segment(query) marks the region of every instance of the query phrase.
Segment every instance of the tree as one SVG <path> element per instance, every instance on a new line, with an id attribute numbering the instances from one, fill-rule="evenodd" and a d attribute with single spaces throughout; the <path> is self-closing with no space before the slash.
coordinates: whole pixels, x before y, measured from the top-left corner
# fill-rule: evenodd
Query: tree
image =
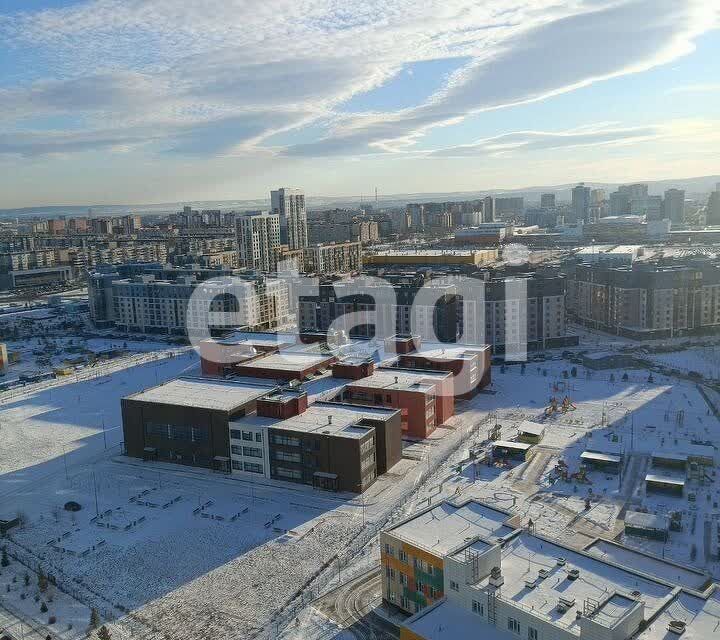
<path id="1" fill-rule="evenodd" d="M 570 373 L 573 378 L 576 378 L 577 376 L 578 370 L 577 372 L 577 367 L 573 366 Z"/>
<path id="2" fill-rule="evenodd" d="M 24 583 L 26 587 L 30 585 L 30 577 L 28 573 L 26 572 L 25 571 L 24 578 Z"/>
<path id="3" fill-rule="evenodd" d="M 526 370 L 526 364 L 524 363 L 522 363 L 521 368 L 521 375 L 524 375 Z"/>
<path id="4" fill-rule="evenodd" d="M 98 627 L 100 623 L 100 619 L 99 614 L 96 608 L 91 609 L 90 624 L 89 622 L 90 626 L 93 630 L 94 629 Z"/>
<path id="5" fill-rule="evenodd" d="M 42 568 L 38 568 L 38 587 L 41 592 L 45 592 L 48 587 L 48 581 L 47 577 L 42 570 Z"/>
<path id="6" fill-rule="evenodd" d="M 501 370 L 500 368 L 501 373 L 505 374 L 506 368 L 504 364 L 502 365 L 501 366 Z"/>
<path id="7" fill-rule="evenodd" d="M 47 613 L 48 609 L 47 604 L 43 601 L 41 604 L 40 609 L 41 613 Z"/>
<path id="8" fill-rule="evenodd" d="M 651 372 L 650 374 L 647 381 L 649 384 L 653 384 L 654 382 L 654 378 Z"/>
<path id="9" fill-rule="evenodd" d="M 0 557 L 0 566 L 5 567 L 9 566 L 10 563 L 9 560 L 6 547 L 3 547 L 1 556 Z"/>
<path id="10" fill-rule="evenodd" d="M 563 370 L 562 375 L 563 378 L 566 379 L 569 377 L 568 371 L 567 370 Z"/>
<path id="11" fill-rule="evenodd" d="M 107 627 L 104 625 L 98 630 L 97 635 L 99 639 L 100 640 L 111 640 L 111 634 Z"/>
<path id="12" fill-rule="evenodd" d="M 615 382 L 615 375 L 611 373 L 610 376 L 609 380 L 611 383 Z"/>
<path id="13" fill-rule="evenodd" d="M 629 379 L 628 373 L 626 372 L 625 372 L 622 377 L 622 381 L 627 382 Z"/>

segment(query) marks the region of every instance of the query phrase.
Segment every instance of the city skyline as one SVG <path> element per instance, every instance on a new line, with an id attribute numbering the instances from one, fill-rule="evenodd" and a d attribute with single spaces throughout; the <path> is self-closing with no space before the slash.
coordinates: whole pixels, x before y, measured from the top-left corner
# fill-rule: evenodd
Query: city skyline
<path id="1" fill-rule="evenodd" d="M 719 137 L 720 86 L 708 72 L 720 52 L 717 9 L 700 2 L 598 1 L 563 7 L 544 2 L 423 5 L 396 3 L 341 8 L 310 1 L 300 8 L 280 1 L 253 8 L 232 1 L 191 7 L 170 1 L 133 2 L 54 0 L 0 2 L 0 101 L 4 106 L 0 136 L 0 208 L 79 203 L 101 204 L 266 197 L 268 184 L 297 184 L 312 194 L 334 195 L 358 193 L 359 185 L 377 186 L 381 192 L 462 191 L 494 187 L 512 189 L 534 184 L 566 184 L 580 181 L 621 182 L 718 173 L 712 161 Z"/>

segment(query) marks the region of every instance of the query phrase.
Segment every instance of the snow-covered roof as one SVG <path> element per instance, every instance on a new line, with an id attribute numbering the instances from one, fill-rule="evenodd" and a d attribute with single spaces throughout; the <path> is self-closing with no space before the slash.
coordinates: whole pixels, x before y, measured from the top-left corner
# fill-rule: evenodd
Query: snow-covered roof
<path id="1" fill-rule="evenodd" d="M 685 479 L 677 477 L 667 475 L 653 474 L 647 474 L 645 480 L 646 482 L 650 482 L 657 483 L 667 484 L 679 486 L 685 486 Z"/>
<path id="2" fill-rule="evenodd" d="M 522 450 L 526 451 L 532 448 L 533 445 L 527 443 L 511 441 L 498 440 L 493 443 L 493 448 L 504 448 L 509 449 Z"/>
<path id="3" fill-rule="evenodd" d="M 590 451 L 586 451 L 581 454 L 580 459 L 583 460 L 589 460 L 599 462 L 604 462 L 609 463 L 618 464 L 623 460 L 620 456 L 609 454 L 601 453 Z"/>
<path id="4" fill-rule="evenodd" d="M 398 368 L 389 368 L 379 367 L 371 376 L 349 383 L 347 387 L 390 389 L 427 392 L 433 390 L 436 383 L 448 378 L 451 374 L 443 372 L 436 372 L 421 370 L 415 371 Z"/>
<path id="5" fill-rule="evenodd" d="M 716 592 L 706 599 L 684 592 L 679 593 L 662 612 L 637 638 L 637 640 L 665 640 L 669 638 L 682 638 L 682 640 L 708 640 L 716 636 L 720 619 L 720 593 Z M 685 631 L 681 637 L 668 632 L 668 626 L 671 621 L 679 621 L 687 623 Z"/>
<path id="6" fill-rule="evenodd" d="M 657 515 L 639 512 L 627 512 L 625 519 L 625 524 L 633 527 L 663 531 L 667 531 L 669 527 L 669 517 L 664 515 Z"/>
<path id="7" fill-rule="evenodd" d="M 545 431 L 545 426 L 541 424 L 527 420 L 525 420 L 518 426 L 518 432 L 524 434 L 539 436 L 543 435 Z"/>
<path id="8" fill-rule="evenodd" d="M 282 419 L 253 415 L 230 421 L 230 428 L 241 429 L 248 426 L 256 427 L 260 426 L 306 433 L 313 433 L 360 439 L 367 435 L 369 427 L 357 425 L 364 418 L 385 420 L 393 416 L 399 410 L 380 408 L 368 407 L 328 402 L 316 402 L 307 408 L 305 412 L 293 417 Z"/>
<path id="9" fill-rule="evenodd" d="M 634 591 L 638 596 L 631 599 L 643 600 L 648 617 L 661 608 L 666 598 L 673 592 L 674 586 L 660 582 L 619 566 L 614 566 L 594 557 L 556 544 L 523 531 L 522 533 L 504 544 L 501 569 L 504 577 L 501 599 L 530 610 L 548 622 L 567 628 L 576 626 L 576 607 L 570 607 L 564 615 L 555 610 L 560 598 L 574 600 L 581 606 L 588 598 L 602 603 L 613 594 L 619 594 L 627 599 Z M 529 574 L 536 577 L 542 568 L 551 574 L 531 590 L 527 589 L 525 582 Z M 568 572 L 576 568 L 580 572 L 579 579 L 568 580 Z M 478 585 L 487 586 L 488 578 L 484 578 Z M 558 565 L 558 557 L 566 561 L 563 566 Z"/>
<path id="10" fill-rule="evenodd" d="M 258 380 L 251 383 L 244 381 L 188 377 L 181 377 L 127 397 L 133 400 L 179 406 L 230 411 L 267 394 L 276 388 L 276 385 Z"/>
<path id="11" fill-rule="evenodd" d="M 412 516 L 389 530 L 389 534 L 403 541 L 438 555 L 443 555 L 454 549 L 470 538 L 480 537 L 490 539 L 508 536 L 516 530 L 504 524 L 510 515 L 474 501 L 470 501 L 462 505 L 456 505 L 446 502 Z"/>
<path id="12" fill-rule="evenodd" d="M 241 364 L 245 369 L 274 369 L 286 371 L 296 371 L 300 372 L 310 368 L 321 366 L 325 363 L 331 360 L 333 356 L 329 354 L 317 354 L 297 352 L 281 351 Z"/>

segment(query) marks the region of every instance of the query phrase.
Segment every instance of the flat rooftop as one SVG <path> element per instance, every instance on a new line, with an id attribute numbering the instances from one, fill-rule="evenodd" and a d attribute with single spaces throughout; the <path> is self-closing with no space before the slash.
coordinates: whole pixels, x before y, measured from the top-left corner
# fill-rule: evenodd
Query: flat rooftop
<path id="1" fill-rule="evenodd" d="M 504 524 L 510 516 L 474 501 L 470 501 L 464 505 L 458 506 L 445 502 L 410 518 L 390 529 L 389 533 L 401 540 L 439 555 L 443 555 L 458 547 L 471 538 L 480 537 L 488 541 L 511 534 L 516 530 Z"/>
<path id="2" fill-rule="evenodd" d="M 614 594 L 592 614 L 591 619 L 596 623 L 608 629 L 612 629 L 633 609 L 638 606 L 638 602 L 631 598 L 618 594 Z"/>
<path id="3" fill-rule="evenodd" d="M 224 380 L 205 378 L 184 377 L 175 379 L 161 385 L 153 387 L 127 397 L 131 400 L 196 408 L 230 411 L 266 395 L 275 389 L 276 385 L 266 384 L 259 380 L 253 382 L 233 380 Z"/>
<path id="4" fill-rule="evenodd" d="M 436 383 L 448 378 L 451 374 L 443 372 L 437 372 L 421 370 L 410 370 L 399 368 L 390 368 L 380 367 L 370 376 L 348 384 L 348 387 L 388 389 L 429 392 L 433 390 Z"/>
<path id="5" fill-rule="evenodd" d="M 285 371 L 295 371 L 300 372 L 310 368 L 321 366 L 333 358 L 332 354 L 319 354 L 282 351 L 277 353 L 273 353 L 256 359 L 249 362 L 243 363 L 243 367 L 249 369 L 275 369 Z"/>
<path id="6" fill-rule="evenodd" d="M 526 434 L 540 436 L 545 432 L 545 425 L 538 423 L 526 420 L 524 420 L 518 427 L 518 432 L 522 434 Z"/>
<path id="7" fill-rule="evenodd" d="M 399 410 L 367 407 L 335 403 L 316 402 L 301 414 L 290 418 L 282 419 L 252 415 L 231 421 L 230 426 L 234 428 L 242 428 L 243 425 L 256 427 L 263 426 L 304 433 L 313 433 L 359 439 L 364 437 L 368 432 L 368 427 L 356 426 L 362 418 L 379 419 L 387 419 L 394 415 Z"/>
<path id="8" fill-rule="evenodd" d="M 645 603 L 646 617 L 650 617 L 662 607 L 664 600 L 674 591 L 674 586 L 657 581 L 621 567 L 609 564 L 599 559 L 555 544 L 547 540 L 523 532 L 504 544 L 502 559 L 502 571 L 505 581 L 500 598 L 534 611 L 538 615 L 553 624 L 561 626 L 573 632 L 580 632 L 576 612 L 588 598 L 602 603 L 613 594 L 619 594 L 624 599 L 640 600 Z M 543 580 L 538 580 L 535 589 L 527 588 L 525 582 L 528 578 L 535 579 L 542 568 L 550 574 Z M 560 598 L 576 602 L 565 613 L 559 612 L 556 607 Z M 576 580 L 569 580 L 568 571 L 576 569 L 581 573 Z M 606 616 L 610 617 L 617 612 L 617 606 L 606 611 Z M 485 588 L 488 584 L 488 578 L 484 578 L 477 584 Z M 558 566 L 557 558 L 565 558 L 565 566 Z"/>
<path id="9" fill-rule="evenodd" d="M 673 599 L 657 618 L 649 625 L 647 629 L 637 636 L 637 640 L 666 640 L 670 638 L 681 638 L 685 640 L 708 640 L 717 636 L 720 623 L 720 593 L 716 592 L 707 599 L 683 592 Z M 672 620 L 686 623 L 686 629 L 681 637 L 668 632 L 668 626 Z"/>
<path id="10" fill-rule="evenodd" d="M 415 356 L 440 360 L 470 359 L 490 349 L 490 345 L 453 345 L 443 346 L 423 345 L 420 350 L 409 353 L 408 356 Z"/>
<path id="11" fill-rule="evenodd" d="M 614 563 L 623 566 L 631 567 L 636 570 L 688 589 L 697 590 L 703 589 L 708 580 L 708 575 L 698 569 L 679 565 L 666 560 L 637 551 L 613 542 L 602 540 L 597 540 L 585 549 L 588 553 L 605 561 Z"/>

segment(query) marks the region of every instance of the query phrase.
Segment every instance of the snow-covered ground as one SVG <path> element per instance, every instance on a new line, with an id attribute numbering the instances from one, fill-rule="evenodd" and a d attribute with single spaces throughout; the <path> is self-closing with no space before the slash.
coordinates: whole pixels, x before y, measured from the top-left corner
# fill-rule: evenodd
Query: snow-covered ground
<path id="1" fill-rule="evenodd" d="M 368 545 L 377 529 L 426 504 L 448 497 L 476 497 L 514 513 L 523 526 L 532 519 L 537 532 L 582 548 L 598 536 L 612 538 L 621 534 L 624 508 L 645 508 L 652 512 L 683 511 L 684 531 L 672 533 L 667 545 L 623 537 L 625 544 L 720 573 L 720 566 L 705 553 L 709 530 L 713 537 L 719 518 L 720 486 L 713 472 L 702 487 L 689 486 L 697 501 L 644 495 L 643 480 L 649 454 L 658 449 L 678 451 L 691 442 L 710 442 L 720 447 L 720 426 L 692 383 L 644 371 L 587 371 L 562 360 L 528 364 L 523 374 L 519 366 L 494 367 L 492 388 L 469 401 L 457 402 L 457 415 L 424 442 L 405 443 L 405 458 L 362 497 L 323 494 L 306 487 L 224 476 L 165 464 L 145 464 L 114 457 L 121 439 L 120 398 L 186 372 L 198 372 L 194 351 L 155 361 L 159 345 L 143 342 L 149 362 L 89 379 L 33 391 L 0 402 L 0 511 L 22 512 L 26 525 L 13 531 L 11 547 L 30 561 L 49 567 L 86 605 L 97 606 L 112 623 L 113 637 L 223 637 L 280 631 L 271 625 L 277 616 L 286 639 L 343 636 L 331 621 L 295 606 L 310 601 L 342 575 L 354 575 L 377 557 L 377 549 Z M 514 438 L 523 419 L 543 423 L 547 431 L 530 462 L 502 465 L 472 464 L 468 451 L 488 449 L 488 429 L 497 422 L 504 440 Z M 572 475 L 580 470 L 580 455 L 585 449 L 618 450 L 633 461 L 625 478 L 593 471 L 587 475 L 589 482 L 557 480 L 556 465 L 562 459 Z M 327 374 L 306 385 L 312 401 L 335 393 L 342 384 Z M 552 396 L 561 401 L 568 396 L 570 411 L 544 415 Z M 147 489 L 165 508 L 154 508 L 130 499 Z M 79 513 L 65 512 L 61 506 L 70 499 L 84 505 Z"/>

